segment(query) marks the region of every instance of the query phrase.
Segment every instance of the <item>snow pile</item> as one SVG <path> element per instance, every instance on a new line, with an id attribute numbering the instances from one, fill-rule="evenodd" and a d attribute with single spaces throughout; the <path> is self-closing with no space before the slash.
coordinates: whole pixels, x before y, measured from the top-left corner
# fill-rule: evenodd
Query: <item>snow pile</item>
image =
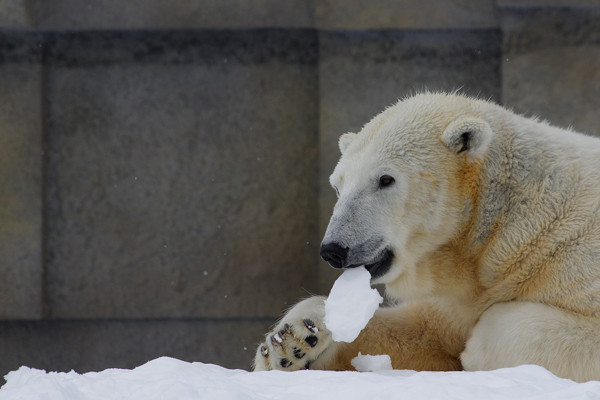
<path id="1" fill-rule="evenodd" d="M 569 380 L 559 379 L 539 366 L 524 366 L 487 372 L 424 372 L 386 371 L 379 373 L 339 372 L 306 370 L 294 372 L 270 371 L 252 373 L 240 370 L 230 370 L 214 365 L 199 363 L 190 363 L 163 357 L 131 370 L 110 369 L 95 373 L 78 374 L 74 372 L 64 373 L 50 373 L 23 367 L 6 375 L 7 382 L 0 390 L 0 400 L 155 400 L 238 400 L 280 399 L 293 400 L 329 400 L 333 397 L 345 400 L 358 400 L 384 398 L 471 400 L 518 399 L 529 400 L 590 399 L 600 397 L 600 381 L 578 384 Z"/>
<path id="2" fill-rule="evenodd" d="M 325 303 L 325 325 L 332 333 L 333 340 L 337 342 L 353 342 L 358 336 L 360 332 L 367 324 L 383 300 L 376 289 L 372 289 L 370 285 L 371 274 L 363 267 L 358 267 L 346 270 L 335 282 Z"/>
<path id="3" fill-rule="evenodd" d="M 384 355 L 363 355 L 359 352 L 357 357 L 356 357 L 351 360 L 351 364 L 357 371 L 362 372 L 373 372 L 378 371 L 393 370 L 390 356 L 386 354 Z"/>

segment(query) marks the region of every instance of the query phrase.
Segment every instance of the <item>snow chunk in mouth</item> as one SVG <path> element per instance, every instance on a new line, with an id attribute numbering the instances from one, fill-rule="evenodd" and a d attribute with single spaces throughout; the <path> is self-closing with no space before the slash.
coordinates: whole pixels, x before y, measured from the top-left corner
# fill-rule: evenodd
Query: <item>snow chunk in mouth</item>
<path id="1" fill-rule="evenodd" d="M 372 289 L 370 285 L 371 274 L 362 266 L 346 270 L 335 282 L 325 303 L 325 325 L 331 331 L 334 342 L 353 342 L 368 323 L 383 300 L 376 289 Z"/>

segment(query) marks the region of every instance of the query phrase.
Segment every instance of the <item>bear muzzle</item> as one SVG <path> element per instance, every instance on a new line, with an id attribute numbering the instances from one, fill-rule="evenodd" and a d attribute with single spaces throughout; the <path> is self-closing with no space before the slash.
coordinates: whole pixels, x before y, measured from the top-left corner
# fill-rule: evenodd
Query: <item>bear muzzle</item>
<path id="1" fill-rule="evenodd" d="M 356 262 L 355 257 L 349 257 L 350 249 L 335 242 L 322 244 L 320 254 L 322 258 L 334 268 L 342 269 L 346 269 L 363 266 L 368 270 L 373 278 L 381 277 L 389 271 L 394 257 L 392 249 L 386 248 L 376 257 L 374 262 Z"/>
<path id="2" fill-rule="evenodd" d="M 337 243 L 333 242 L 332 243 L 322 244 L 320 254 L 322 258 L 334 268 L 347 268 L 347 264 L 349 248 L 347 247 L 343 247 Z"/>

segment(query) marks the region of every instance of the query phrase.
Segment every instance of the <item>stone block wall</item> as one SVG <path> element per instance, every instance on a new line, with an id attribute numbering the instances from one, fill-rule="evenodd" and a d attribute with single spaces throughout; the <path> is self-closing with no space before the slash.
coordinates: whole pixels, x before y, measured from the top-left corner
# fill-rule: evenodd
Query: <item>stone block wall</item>
<path id="1" fill-rule="evenodd" d="M 498 101 L 518 111 L 599 136 L 600 54 L 600 3 L 594 0 L 419 0 L 252 0 L 131 0 L 6 0 L 0 3 L 0 336 L 0 374 L 23 365 L 47 369 L 85 371 L 135 366 L 162 355 L 248 369 L 257 342 L 284 309 L 310 293 L 326 293 L 337 273 L 318 259 L 319 243 L 335 200 L 327 179 L 338 157 L 337 136 L 358 129 L 372 116 L 401 97 L 420 90 L 454 90 Z"/>

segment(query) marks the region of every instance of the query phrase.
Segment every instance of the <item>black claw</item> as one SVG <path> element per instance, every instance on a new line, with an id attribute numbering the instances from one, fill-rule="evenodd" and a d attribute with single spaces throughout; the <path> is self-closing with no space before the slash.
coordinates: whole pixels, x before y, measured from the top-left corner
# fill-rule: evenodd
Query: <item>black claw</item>
<path id="1" fill-rule="evenodd" d="M 318 332 L 318 328 L 317 328 L 312 320 L 307 318 L 308 319 L 304 319 L 303 321 L 305 325 L 311 332 L 316 333 Z"/>
<path id="2" fill-rule="evenodd" d="M 271 336 L 270 339 L 272 345 L 277 346 L 281 345 L 282 341 L 283 343 L 283 339 L 279 333 L 276 334 Z"/>
<path id="3" fill-rule="evenodd" d="M 300 349 L 298 348 L 294 348 L 293 355 L 294 353 L 295 358 L 299 359 L 303 358 L 306 354 Z"/>
<path id="4" fill-rule="evenodd" d="M 278 332 L 280 336 L 291 335 L 292 333 L 291 327 L 290 325 L 286 323 L 280 331 Z"/>
<path id="5" fill-rule="evenodd" d="M 260 350 L 261 354 L 265 357 L 268 357 L 269 352 L 267 348 L 263 345 L 261 347 L 260 345 Z"/>
<path id="6" fill-rule="evenodd" d="M 318 338 L 316 336 L 312 335 L 311 335 L 307 337 L 306 336 L 305 340 L 311 347 L 315 347 L 316 346 L 318 342 Z"/>
<path id="7" fill-rule="evenodd" d="M 310 364 L 312 363 L 308 362 L 307 362 L 304 367 L 304 369 L 308 370 L 309 368 L 310 370 Z"/>
<path id="8" fill-rule="evenodd" d="M 288 359 L 284 358 L 280 360 L 280 365 L 284 368 L 290 367 L 293 364 Z"/>

